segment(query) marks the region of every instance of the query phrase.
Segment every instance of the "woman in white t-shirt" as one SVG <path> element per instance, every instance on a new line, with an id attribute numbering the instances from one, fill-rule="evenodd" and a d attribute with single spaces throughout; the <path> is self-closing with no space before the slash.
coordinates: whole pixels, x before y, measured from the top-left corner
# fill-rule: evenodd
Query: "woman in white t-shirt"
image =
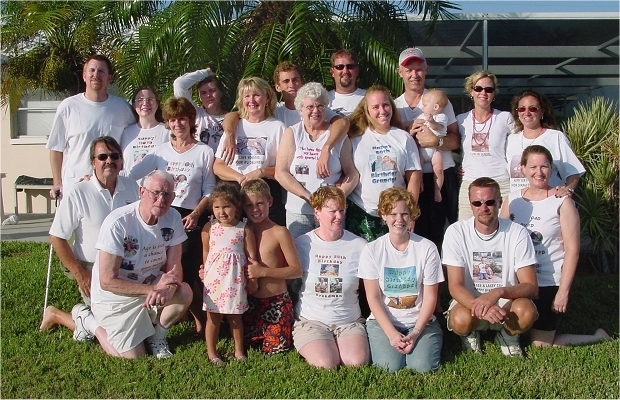
<path id="1" fill-rule="evenodd" d="M 509 136 L 506 149 L 506 158 L 509 170 L 511 191 L 523 188 L 528 186 L 528 179 L 521 172 L 521 167 L 520 163 L 523 150 L 530 145 L 540 145 L 546 147 L 550 152 L 553 158 L 553 173 L 549 178 L 549 185 L 556 188 L 565 186 L 568 192 L 575 190 L 581 175 L 585 174 L 585 169 L 573 151 L 567 137 L 563 132 L 553 129 L 556 125 L 553 107 L 546 97 L 532 89 L 528 89 L 515 96 L 512 101 L 512 111 L 517 133 Z"/>
<path id="2" fill-rule="evenodd" d="M 465 91 L 471 98 L 474 104 L 473 110 L 456 116 L 461 138 L 463 156 L 462 167 L 464 173 L 459 193 L 459 220 L 464 220 L 472 216 L 468 190 L 469 184 L 479 177 L 487 176 L 499 183 L 502 195 L 506 195 L 509 191 L 509 178 L 505 156 L 507 137 L 515 131 L 513 116 L 509 112 L 496 110 L 491 106 L 498 89 L 497 77 L 491 72 L 484 70 L 479 70 L 467 77 L 464 85 Z"/>
<path id="3" fill-rule="evenodd" d="M 329 102 L 328 92 L 320 83 L 310 82 L 301 87 L 298 91 L 295 100 L 295 106 L 301 116 L 301 122 L 285 129 L 280 145 L 280 149 L 277 156 L 275 174 L 277 180 L 288 193 L 285 206 L 287 227 L 294 238 L 306 233 L 318 226 L 314 216 L 314 211 L 310 205 L 310 195 L 322 185 L 335 185 L 341 188 L 347 197 L 359 182 L 359 175 L 353 162 L 351 143 L 349 137 L 344 137 L 332 147 L 327 163 L 330 172 L 329 176 L 324 178 L 319 176 L 316 166 L 321 151 L 331 133 L 331 124 L 325 120 L 325 108 Z"/>
<path id="4" fill-rule="evenodd" d="M 354 366 L 367 365 L 370 360 L 368 341 L 360 308 L 358 296 L 359 281 L 358 274 L 358 265 L 361 254 L 366 244 L 365 240 L 343 229 L 346 200 L 342 190 L 333 186 L 323 186 L 316 190 L 309 198 L 319 224 L 318 228 L 295 239 L 295 244 L 299 253 L 303 272 L 302 287 L 296 307 L 296 320 L 293 330 L 293 342 L 300 355 L 311 365 L 324 368 L 334 368 L 340 365 Z"/>
<path id="5" fill-rule="evenodd" d="M 355 167 L 359 172 L 359 182 L 349 197 L 346 224 L 346 229 L 370 241 L 387 232 L 387 228 L 377 213 L 378 196 L 381 191 L 395 186 L 406 188 L 417 201 L 421 186 L 422 175 L 418 149 L 411 135 L 400 128 L 401 121 L 393 100 L 387 88 L 375 84 L 368 89 L 357 107 L 349 117 L 350 125 L 349 135 L 352 144 Z"/>
<path id="6" fill-rule="evenodd" d="M 155 90 L 147 86 L 142 86 L 134 91 L 132 98 L 132 104 L 136 123 L 128 126 L 123 132 L 120 145 L 123 150 L 123 170 L 129 171 L 149 153 L 156 147 L 161 144 L 169 141 L 169 132 L 164 125 L 159 96 Z"/>
<path id="7" fill-rule="evenodd" d="M 238 84 L 236 106 L 241 118 L 236 126 L 236 153 L 231 164 L 227 164 L 224 160 L 227 156 L 225 146 L 228 141 L 224 132 L 215 155 L 214 172 L 222 180 L 236 182 L 241 185 L 246 180 L 265 178 L 270 188 L 273 199 L 273 204 L 270 209 L 270 219 L 280 225 L 285 225 L 285 213 L 282 201 L 283 195 L 281 186 L 275 179 L 275 171 L 276 157 L 280 140 L 285 129 L 285 125 L 274 117 L 276 102 L 276 96 L 274 91 L 264 79 L 256 77 L 250 77 L 242 79 Z"/>
<path id="8" fill-rule="evenodd" d="M 503 205 L 500 217 L 508 218 L 526 227 L 530 233 L 536 254 L 536 269 L 539 292 L 538 298 L 533 300 L 539 314 L 530 331 L 530 338 L 533 344 L 540 347 L 572 345 L 591 343 L 609 339 L 609 335 L 602 329 L 598 329 L 594 335 L 556 334 L 560 314 L 566 312 L 571 288 L 577 267 L 580 243 L 580 222 L 578 212 L 571 197 L 562 197 L 559 190 L 550 186 L 549 181 L 553 173 L 553 158 L 548 149 L 539 145 L 531 145 L 524 149 L 520 164 L 522 174 L 528 179 L 528 186 L 510 193 Z"/>
<path id="9" fill-rule="evenodd" d="M 406 368 L 422 373 L 432 371 L 439 367 L 443 335 L 440 325 L 433 314 L 438 300 L 440 283 L 445 281 L 439 255 L 435 245 L 430 241 L 410 232 L 412 226 L 421 213 L 412 195 L 403 188 L 390 188 L 380 194 L 378 209 L 380 216 L 387 224 L 389 233 L 368 244 L 364 249 L 360 258 L 358 277 L 362 278 L 371 312 L 366 324 L 369 340 L 373 365 L 394 372 Z"/>

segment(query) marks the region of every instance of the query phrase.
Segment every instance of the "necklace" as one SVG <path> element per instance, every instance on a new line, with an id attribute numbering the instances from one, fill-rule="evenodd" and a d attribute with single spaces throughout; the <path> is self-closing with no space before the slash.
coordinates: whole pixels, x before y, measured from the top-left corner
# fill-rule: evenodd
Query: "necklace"
<path id="1" fill-rule="evenodd" d="M 498 226 L 496 230 L 491 234 L 487 235 L 483 235 L 489 237 L 487 238 L 483 238 L 478 232 L 475 227 L 475 219 L 473 228 L 476 235 L 480 240 L 485 241 L 489 241 L 496 237 L 499 231 L 499 220 L 498 222 Z"/>
<path id="2" fill-rule="evenodd" d="M 542 135 L 546 130 L 546 128 L 543 128 L 539 134 L 534 138 L 533 139 L 525 138 L 525 134 L 526 133 L 522 132 L 522 138 L 521 136 L 522 142 L 522 149 L 523 151 L 526 147 L 534 145 L 535 141 L 540 137 L 542 136 Z M 525 139 L 530 140 L 532 141 L 526 146 L 525 143 Z"/>
<path id="3" fill-rule="evenodd" d="M 492 125 L 492 121 L 493 109 L 491 109 L 491 112 L 485 120 L 479 123 L 477 121 L 475 117 L 475 110 L 472 110 L 472 126 L 473 134 L 472 136 L 475 143 L 480 146 L 487 142 L 490 132 Z M 476 126 L 478 124 L 482 124 L 482 127 L 478 130 Z M 488 128 L 486 127 L 488 122 Z"/>

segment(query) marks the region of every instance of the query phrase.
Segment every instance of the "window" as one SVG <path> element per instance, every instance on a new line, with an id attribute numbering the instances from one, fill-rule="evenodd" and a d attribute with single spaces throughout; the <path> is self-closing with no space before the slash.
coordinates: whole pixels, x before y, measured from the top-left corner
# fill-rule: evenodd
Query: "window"
<path id="1" fill-rule="evenodd" d="M 38 91 L 33 94 L 23 97 L 17 110 L 16 126 L 13 130 L 13 138 L 19 142 L 40 143 L 45 143 L 51 130 L 56 110 L 62 99 L 60 95 L 50 95 L 46 94 L 41 91 Z"/>

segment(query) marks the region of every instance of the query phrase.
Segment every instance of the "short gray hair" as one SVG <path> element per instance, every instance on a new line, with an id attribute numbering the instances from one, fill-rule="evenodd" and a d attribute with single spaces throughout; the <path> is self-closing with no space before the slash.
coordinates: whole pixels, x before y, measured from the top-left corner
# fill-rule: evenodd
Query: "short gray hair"
<path id="1" fill-rule="evenodd" d="M 303 101 L 307 98 L 318 101 L 325 106 L 329 106 L 329 97 L 328 93 L 324 87 L 320 83 L 314 82 L 309 82 L 301 87 L 298 91 L 296 97 L 294 101 L 295 107 L 298 111 L 302 109 Z"/>
<path id="2" fill-rule="evenodd" d="M 156 177 L 164 179 L 165 181 L 169 183 L 171 187 L 174 187 L 174 179 L 172 175 L 165 171 L 159 170 L 154 170 L 147 174 L 144 178 L 141 186 L 146 188 L 146 187 L 150 182 L 152 179 Z"/>

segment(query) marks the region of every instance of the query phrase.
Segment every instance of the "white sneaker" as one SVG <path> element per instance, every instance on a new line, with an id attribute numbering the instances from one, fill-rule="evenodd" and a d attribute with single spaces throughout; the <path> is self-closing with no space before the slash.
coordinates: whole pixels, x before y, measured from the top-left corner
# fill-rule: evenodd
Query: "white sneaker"
<path id="1" fill-rule="evenodd" d="M 170 352 L 166 338 L 156 338 L 154 334 L 153 336 L 148 337 L 145 341 L 145 345 L 152 355 L 156 356 L 157 359 L 162 359 L 170 357 L 174 354 Z"/>
<path id="2" fill-rule="evenodd" d="M 511 336 L 503 329 L 497 333 L 495 337 L 495 342 L 500 346 L 502 353 L 506 356 L 515 357 L 519 357 L 523 356 L 522 350 L 519 343 L 519 334 Z"/>
<path id="3" fill-rule="evenodd" d="M 461 336 L 461 339 L 464 350 L 468 351 L 472 351 L 476 353 L 482 353 L 481 340 L 479 331 L 474 330 L 469 334 L 465 336 Z"/>
<path id="4" fill-rule="evenodd" d="M 85 328 L 84 323 L 85 318 L 88 317 L 91 312 L 90 308 L 83 304 L 76 304 L 72 309 L 71 314 L 73 320 L 75 324 L 75 329 L 73 333 L 73 339 L 80 342 L 89 342 L 94 341 L 94 335 Z"/>

